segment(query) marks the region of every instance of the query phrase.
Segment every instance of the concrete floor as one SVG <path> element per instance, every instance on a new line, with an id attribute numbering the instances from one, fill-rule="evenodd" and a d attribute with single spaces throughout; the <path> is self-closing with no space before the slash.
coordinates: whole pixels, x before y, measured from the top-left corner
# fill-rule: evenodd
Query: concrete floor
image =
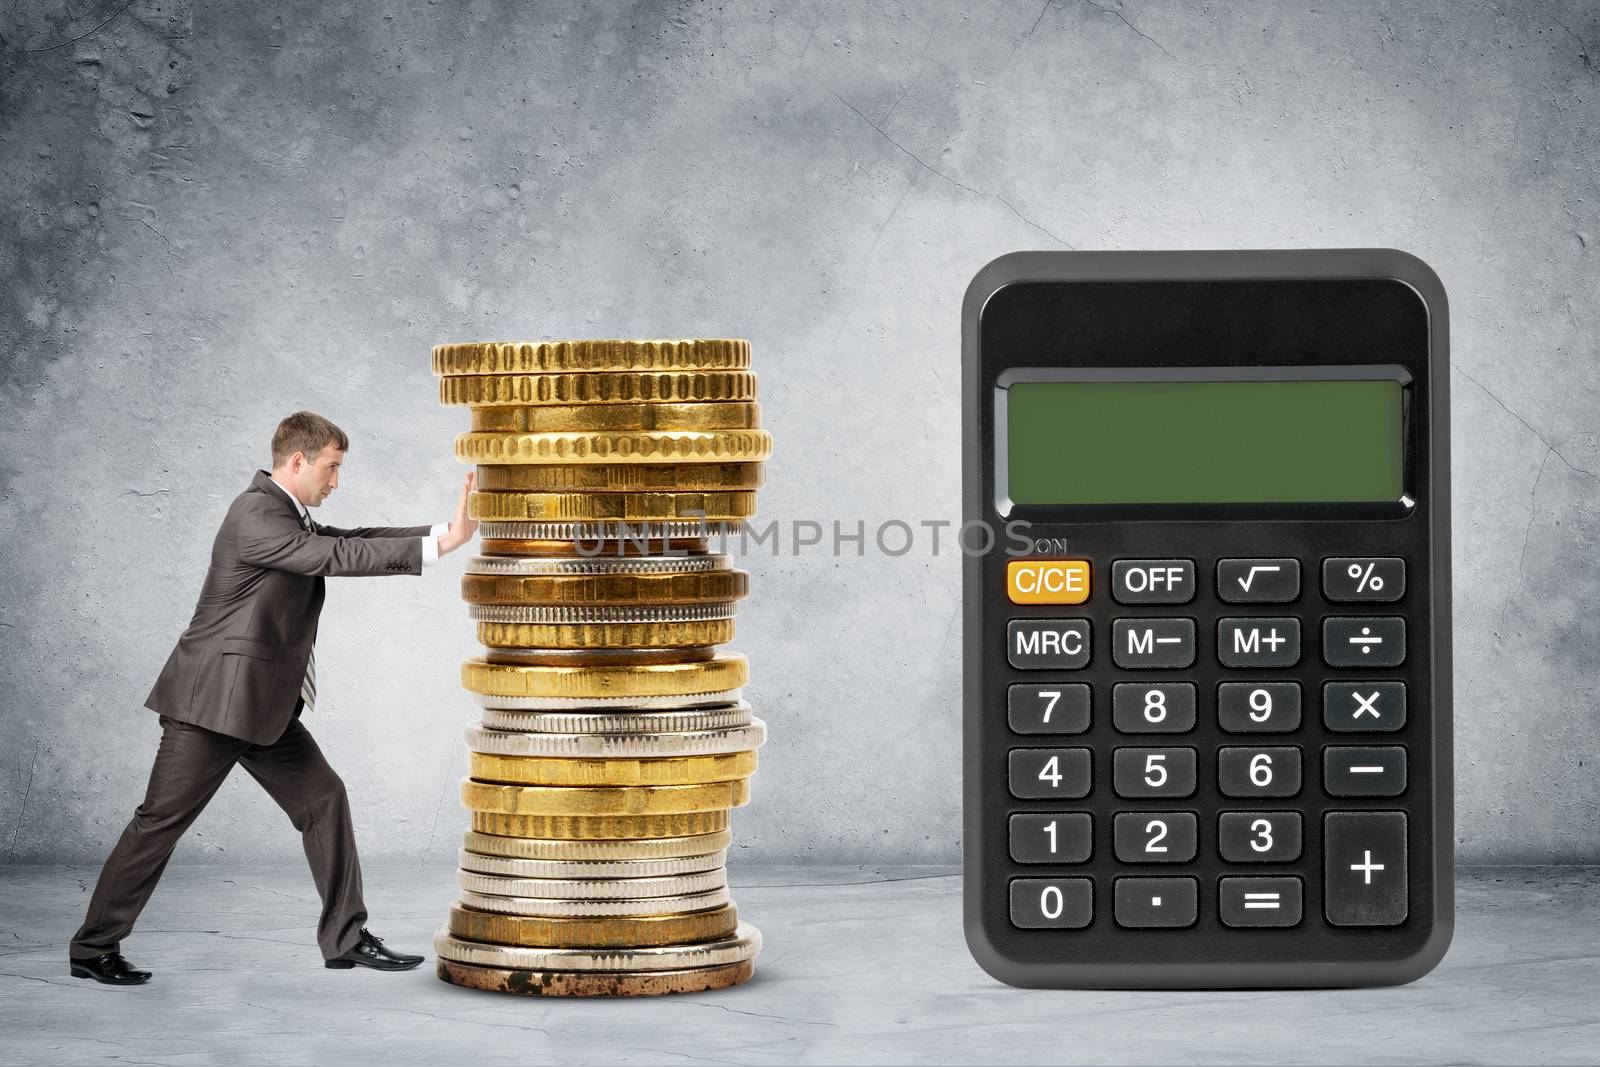
<path id="1" fill-rule="evenodd" d="M 965 951 L 959 922 L 960 880 L 946 868 L 745 868 L 733 878 L 740 912 L 763 929 L 766 945 L 752 983 L 718 993 L 629 1001 L 550 1001 L 474 992 L 443 984 L 432 974 L 430 940 L 455 892 L 452 868 L 370 867 L 365 871 L 372 929 L 398 949 L 429 953 L 429 964 L 401 975 L 323 970 L 313 937 L 317 902 L 302 868 L 171 867 L 125 949 L 132 962 L 157 972 L 152 983 L 131 990 L 69 978 L 64 943 L 80 920 L 96 870 L 79 867 L 0 867 L 0 1062 L 244 1063 L 613 1063 L 703 1061 L 744 1063 L 1231 1062 L 1593 1063 L 1600 1052 L 1600 868 L 1479 867 L 1462 873 L 1455 945 L 1438 971 L 1411 986 L 1365 990 L 1265 993 L 1124 993 L 1021 991 L 984 976 Z"/>

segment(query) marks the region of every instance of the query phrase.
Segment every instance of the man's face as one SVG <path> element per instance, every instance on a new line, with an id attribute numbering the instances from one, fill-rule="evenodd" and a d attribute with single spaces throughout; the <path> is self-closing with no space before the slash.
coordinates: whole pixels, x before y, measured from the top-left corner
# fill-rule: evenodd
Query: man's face
<path id="1" fill-rule="evenodd" d="M 324 447 L 314 460 L 301 454 L 298 471 L 291 470 L 291 476 L 302 503 L 309 507 L 318 507 L 339 484 L 339 473 L 345 453 L 330 443 Z M 292 468 L 296 461 L 291 461 Z"/>

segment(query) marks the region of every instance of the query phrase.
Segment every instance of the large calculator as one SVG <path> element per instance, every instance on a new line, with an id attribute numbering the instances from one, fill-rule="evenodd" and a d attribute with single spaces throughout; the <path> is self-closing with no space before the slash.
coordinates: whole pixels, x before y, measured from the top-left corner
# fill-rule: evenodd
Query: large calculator
<path id="1" fill-rule="evenodd" d="M 1443 286 L 1422 260 L 1395 250 L 1014 253 L 989 263 L 968 288 L 963 317 L 964 785 L 965 926 L 969 948 L 987 972 L 1014 986 L 1082 988 L 1335 986 L 1402 983 L 1426 974 L 1445 954 L 1453 926 L 1453 870 L 1447 308 Z"/>

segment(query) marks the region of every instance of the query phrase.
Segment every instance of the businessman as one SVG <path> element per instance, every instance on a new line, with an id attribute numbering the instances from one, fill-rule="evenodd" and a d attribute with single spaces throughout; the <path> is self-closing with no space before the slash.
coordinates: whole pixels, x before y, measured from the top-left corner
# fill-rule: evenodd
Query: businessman
<path id="1" fill-rule="evenodd" d="M 248 488 L 232 502 L 213 543 L 210 564 L 194 614 L 144 703 L 160 715 L 162 734 L 144 799 L 101 870 L 85 919 L 69 946 L 71 975 L 115 985 L 136 985 L 151 979 L 119 952 L 179 841 L 237 763 L 285 810 L 301 837 L 322 904 L 317 940 L 328 968 L 411 969 L 424 957 L 393 952 L 366 929 L 361 877 L 346 790 L 300 717 L 317 706 L 314 642 L 327 576 L 413 575 L 471 539 L 478 526 L 467 514 L 473 474 L 467 474 L 452 521 L 431 526 L 338 528 L 318 525 L 307 514 L 336 489 L 349 438 L 335 424 L 304 410 L 281 421 L 272 438 L 272 471 L 257 470 Z"/>

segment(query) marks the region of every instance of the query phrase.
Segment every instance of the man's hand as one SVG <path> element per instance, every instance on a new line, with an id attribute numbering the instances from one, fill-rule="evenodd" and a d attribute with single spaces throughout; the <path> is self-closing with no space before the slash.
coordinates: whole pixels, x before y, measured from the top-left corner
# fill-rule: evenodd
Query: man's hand
<path id="1" fill-rule="evenodd" d="M 468 512 L 469 495 L 474 485 L 475 471 L 469 471 L 466 475 L 453 518 L 450 522 L 448 531 L 438 537 L 438 548 L 440 557 L 468 542 L 475 534 L 479 525 L 477 521 L 470 518 Z"/>

